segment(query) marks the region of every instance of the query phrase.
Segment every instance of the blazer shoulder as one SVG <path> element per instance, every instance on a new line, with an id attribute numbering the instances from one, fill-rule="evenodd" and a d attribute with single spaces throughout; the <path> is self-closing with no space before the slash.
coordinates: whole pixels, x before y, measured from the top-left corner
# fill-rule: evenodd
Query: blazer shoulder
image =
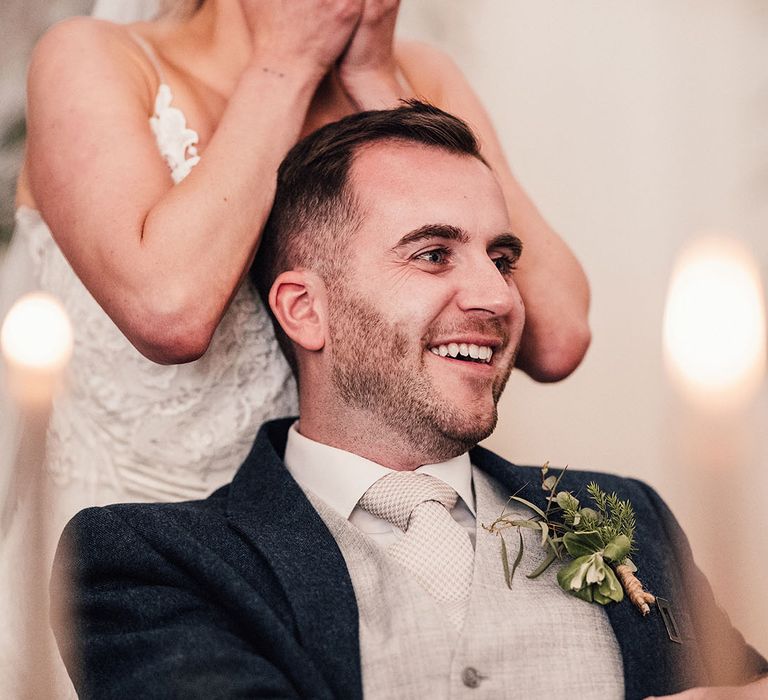
<path id="1" fill-rule="evenodd" d="M 670 521 L 674 522 L 674 517 L 664 501 L 652 487 L 643 481 L 613 473 L 563 467 L 548 465 L 547 476 L 559 477 L 558 491 L 568 491 L 581 500 L 588 497 L 587 486 L 593 482 L 609 493 L 615 493 L 619 498 L 630 501 L 640 516 L 647 515 L 665 522 Z M 532 497 L 534 501 L 543 500 L 545 493 L 541 490 L 542 474 L 542 465 L 522 465 L 513 463 L 485 448 L 477 447 L 470 452 L 472 462 L 505 485 Z"/>
<path id="2" fill-rule="evenodd" d="M 145 522 L 154 519 L 196 517 L 206 514 L 214 516 L 225 511 L 229 484 L 220 488 L 204 499 L 170 502 L 126 502 L 86 508 L 78 513 L 72 518 L 73 522 L 87 522 L 94 519 L 102 519 L 117 518 L 129 524 Z"/>
<path id="3" fill-rule="evenodd" d="M 169 503 L 121 503 L 104 506 L 87 508 L 79 512 L 69 521 L 61 536 L 57 553 L 57 561 L 61 551 L 75 552 L 81 560 L 111 559 L 117 551 L 132 552 L 137 555 L 139 551 L 150 551 L 169 553 L 173 551 L 182 552 L 194 544 L 203 544 L 211 538 L 221 537 L 222 532 L 227 529 L 226 506 L 226 492 L 225 487 L 203 500 Z"/>

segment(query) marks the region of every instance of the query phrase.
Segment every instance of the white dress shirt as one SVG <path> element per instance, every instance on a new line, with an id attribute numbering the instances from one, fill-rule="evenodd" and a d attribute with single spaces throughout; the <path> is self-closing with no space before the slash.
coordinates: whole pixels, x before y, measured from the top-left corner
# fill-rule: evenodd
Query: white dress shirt
<path id="1" fill-rule="evenodd" d="M 360 507 L 358 501 L 372 484 L 392 471 L 388 468 L 352 453 L 320 443 L 306 437 L 299 432 L 299 420 L 289 430 L 284 460 L 287 469 L 303 490 L 312 492 L 347 520 L 373 539 L 375 543 L 385 549 L 403 535 L 403 531 L 387 521 L 371 514 Z M 467 529 L 474 547 L 476 510 L 472 478 L 472 466 L 467 452 L 442 463 L 422 465 L 414 472 L 428 474 L 441 480 L 453 488 L 460 495 L 450 514 L 458 523 Z"/>

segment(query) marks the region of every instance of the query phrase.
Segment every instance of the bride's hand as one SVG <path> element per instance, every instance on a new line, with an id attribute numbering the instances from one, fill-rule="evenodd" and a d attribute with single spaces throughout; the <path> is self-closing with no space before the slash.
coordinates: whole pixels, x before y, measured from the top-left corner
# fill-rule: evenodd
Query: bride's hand
<path id="1" fill-rule="evenodd" d="M 345 91 L 359 109 L 393 107 L 400 98 L 410 96 L 408 88 L 399 81 L 397 64 L 394 53 L 394 32 L 400 0 L 365 0 L 360 20 L 347 49 L 342 56 L 338 65 L 338 76 Z"/>
<path id="2" fill-rule="evenodd" d="M 278 70 L 283 66 L 299 65 L 317 71 L 321 77 L 329 71 L 349 42 L 351 36 L 360 19 L 364 0 L 238 0 L 253 37 L 253 57 L 261 63 L 266 60 Z"/>

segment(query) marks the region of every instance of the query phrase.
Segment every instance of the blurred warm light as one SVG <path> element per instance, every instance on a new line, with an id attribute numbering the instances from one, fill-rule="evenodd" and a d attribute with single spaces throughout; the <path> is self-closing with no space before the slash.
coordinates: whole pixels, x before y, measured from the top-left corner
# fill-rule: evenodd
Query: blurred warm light
<path id="1" fill-rule="evenodd" d="M 40 292 L 24 295 L 11 307 L 0 330 L 0 346 L 5 362 L 10 393 L 23 406 L 41 408 L 47 406 L 60 386 L 64 370 L 71 356 L 73 347 L 73 331 L 65 309 L 54 296 Z"/>
<path id="2" fill-rule="evenodd" d="M 72 328 L 65 309 L 55 297 L 42 292 L 36 292 L 25 295 L 14 304 L 7 315 L 0 332 L 0 346 L 6 359 L 13 364 L 31 369 L 48 370 L 55 370 L 65 366 L 71 357 L 73 342 Z"/>
<path id="3" fill-rule="evenodd" d="M 672 376 L 688 396 L 712 408 L 742 402 L 751 397 L 762 382 L 766 364 L 766 324 L 763 292 L 758 268 L 752 256 L 739 242 L 725 237 L 708 236 L 694 242 L 681 253 L 672 275 L 663 324 L 663 342 L 666 361 Z"/>

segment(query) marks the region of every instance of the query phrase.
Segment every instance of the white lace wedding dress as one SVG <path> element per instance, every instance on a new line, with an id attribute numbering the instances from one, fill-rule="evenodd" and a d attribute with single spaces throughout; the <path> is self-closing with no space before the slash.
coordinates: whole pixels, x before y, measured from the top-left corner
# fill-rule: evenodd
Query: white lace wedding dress
<path id="1" fill-rule="evenodd" d="M 248 281 L 241 286 L 218 328 L 207 353 L 195 363 L 165 367 L 147 360 L 132 346 L 87 291 L 61 253 L 39 213 L 23 206 L 17 213 L 15 232 L 0 275 L 0 319 L 18 293 L 31 289 L 46 290 L 61 299 L 74 326 L 74 352 L 68 374 L 68 390 L 55 400 L 48 435 L 46 473 L 54 493 L 53 536 L 58 534 L 71 516 L 84 507 L 116 502 L 184 500 L 202 498 L 230 480 L 249 449 L 262 421 L 297 412 L 295 382 L 276 342 L 268 314 Z M 149 122 L 175 182 L 182 180 L 199 159 L 195 152 L 196 134 L 186 126 L 184 115 L 172 105 L 171 91 L 164 83 L 158 91 L 155 114 Z M 24 506 L 20 503 L 15 517 L 0 534 L 0 592 L 13 587 L 14 558 L 24 555 Z M 3 674 L 13 670 L 6 650 L 13 648 L 17 626 L 9 623 L 9 615 L 19 616 L 19 602 L 6 597 L 0 608 L 12 607 L 0 626 L 0 692 Z M 12 416 L 7 405 L 0 426 L 0 498 L 13 462 Z"/>

